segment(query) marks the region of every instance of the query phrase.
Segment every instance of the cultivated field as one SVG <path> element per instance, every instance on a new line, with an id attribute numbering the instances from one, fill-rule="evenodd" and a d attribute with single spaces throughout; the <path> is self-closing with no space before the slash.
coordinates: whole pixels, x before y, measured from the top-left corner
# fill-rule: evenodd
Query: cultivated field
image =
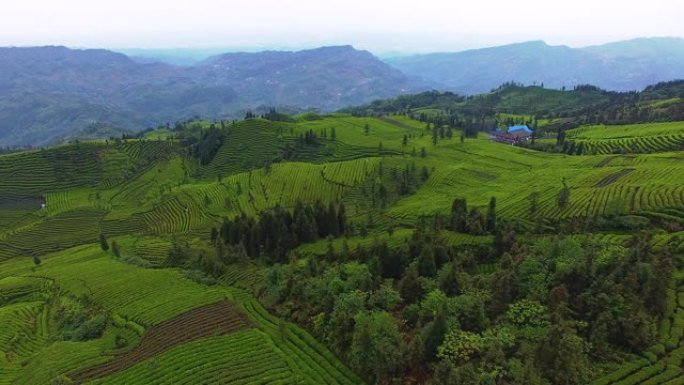
<path id="1" fill-rule="evenodd" d="M 607 244 L 620 244 L 643 223 L 666 223 L 675 231 L 684 221 L 684 123 L 581 127 L 567 132 L 567 141 L 575 147 L 571 154 L 548 153 L 493 142 L 485 135 L 460 141 L 460 130 L 433 143 L 432 130 L 407 117 L 361 118 L 337 114 L 315 120 L 298 119 L 296 123 L 273 122 L 258 118 L 227 125 L 225 140 L 209 163 L 200 165 L 167 130 L 148 133 L 143 140 L 75 144 L 0 157 L 0 384 L 45 384 L 59 380 L 98 384 L 360 384 L 362 380 L 306 330 L 273 316 L 255 297 L 263 288 L 263 261 L 226 262 L 227 269 L 213 278 L 169 266 L 167 259 L 174 246 L 187 245 L 197 251 L 191 257 L 199 264 L 221 256 L 208 242 L 211 228 L 220 228 L 224 219 L 242 215 L 257 219 L 263 211 L 278 206 L 290 210 L 298 203 L 345 204 L 352 231 L 347 236 L 300 245 L 287 257 L 295 261 L 326 256 L 329 247 L 336 251 L 386 243 L 392 248 L 403 247 L 421 220 L 431 223 L 435 214 L 449 217 L 454 199 L 463 198 L 484 212 L 494 196 L 499 220 L 527 229 L 537 229 L 584 219 L 602 220 L 614 227 L 602 233 L 572 235 Z M 670 284 L 667 315 L 658 330 L 658 344 L 647 353 L 616 368 L 608 368 L 591 385 L 684 385 L 684 285 L 680 272 Z M 77 308 L 88 320 L 101 320 L 102 328 L 93 338 L 77 339 L 57 318 Z M 442 231 L 437 234 L 449 247 L 492 245 L 495 237 Z M 100 234 L 119 246 L 120 257 L 99 248 Z M 498 263 L 480 263 L 476 268 L 483 276 L 497 272 Z M 560 206 L 557 198 L 565 185 L 569 191 L 568 204 Z M 302 144 L 301 135 L 316 133 L 316 144 Z M 502 118 L 525 118 L 529 115 L 502 114 Z M 658 233 L 664 243 L 675 236 Z"/>

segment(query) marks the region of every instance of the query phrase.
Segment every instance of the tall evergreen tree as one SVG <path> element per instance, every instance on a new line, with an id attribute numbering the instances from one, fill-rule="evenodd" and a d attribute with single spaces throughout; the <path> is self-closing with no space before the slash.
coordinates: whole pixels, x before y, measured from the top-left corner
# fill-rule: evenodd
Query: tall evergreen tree
<path id="1" fill-rule="evenodd" d="M 327 217 L 327 224 L 328 234 L 336 237 L 340 235 L 339 226 L 339 220 L 335 206 L 331 201 L 328 206 Z"/>
<path id="2" fill-rule="evenodd" d="M 100 241 L 101 249 L 104 251 L 108 251 L 109 249 L 109 245 L 105 236 L 103 233 L 100 233 L 99 239 Z"/>
<path id="3" fill-rule="evenodd" d="M 453 231 L 463 232 L 467 232 L 467 203 L 466 199 L 457 198 L 452 202 L 451 217 L 451 227 Z"/>
<path id="4" fill-rule="evenodd" d="M 497 224 L 496 211 L 496 197 L 491 197 L 486 217 L 486 228 L 487 232 L 492 233 L 496 231 Z"/>
<path id="5" fill-rule="evenodd" d="M 563 186 L 557 197 L 557 203 L 559 208 L 564 209 L 569 204 L 570 200 L 570 190 L 565 181 L 565 179 L 562 184 L 563 184 Z"/>
<path id="6" fill-rule="evenodd" d="M 211 229 L 210 236 L 210 240 L 212 244 L 215 244 L 217 240 L 219 237 L 219 231 L 215 228 L 217 227 L 212 227 Z"/>
<path id="7" fill-rule="evenodd" d="M 339 208 L 337 213 L 338 229 L 340 235 L 348 234 L 347 233 L 348 229 L 347 228 L 346 209 L 344 203 L 340 203 Z"/>
<path id="8" fill-rule="evenodd" d="M 423 249 L 418 259 L 418 268 L 420 276 L 429 277 L 434 277 L 436 274 L 437 268 L 433 249 L 431 245 L 427 245 Z"/>
<path id="9" fill-rule="evenodd" d="M 486 226 L 485 225 L 485 218 L 477 207 L 473 207 L 470 211 L 467 218 L 467 228 L 469 233 L 476 235 L 482 235 L 485 231 Z"/>

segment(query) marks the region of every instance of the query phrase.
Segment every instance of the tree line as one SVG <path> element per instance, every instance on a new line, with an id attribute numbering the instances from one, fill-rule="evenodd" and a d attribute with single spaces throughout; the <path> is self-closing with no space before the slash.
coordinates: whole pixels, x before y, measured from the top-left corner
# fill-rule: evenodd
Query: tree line
<path id="1" fill-rule="evenodd" d="M 349 233 L 352 229 L 348 222 L 345 206 L 341 203 L 336 205 L 331 202 L 327 206 L 319 200 L 312 205 L 303 203 L 298 200 L 290 212 L 279 205 L 260 214 L 258 220 L 243 214 L 231 219 L 224 219 L 220 229 L 212 228 L 210 236 L 213 243 L 220 242 L 227 245 L 244 247 L 246 255 L 253 260 L 263 256 L 269 263 L 286 262 L 290 251 L 302 244 L 316 241 L 323 238 L 330 237 L 334 238 Z"/>

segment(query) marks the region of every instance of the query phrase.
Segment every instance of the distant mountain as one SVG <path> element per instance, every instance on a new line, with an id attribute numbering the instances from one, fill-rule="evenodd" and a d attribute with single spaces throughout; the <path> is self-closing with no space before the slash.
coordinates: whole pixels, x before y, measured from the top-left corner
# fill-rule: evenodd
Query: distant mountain
<path id="1" fill-rule="evenodd" d="M 122 53 L 128 56 L 135 61 L 143 63 L 163 63 L 184 66 L 192 66 L 212 56 L 228 52 L 229 48 L 175 48 L 153 49 L 130 48 L 128 49 L 116 49 L 113 51 Z"/>
<path id="2" fill-rule="evenodd" d="M 536 83 L 555 88 L 570 87 L 580 84 L 591 84 L 608 90 L 619 91 L 640 90 L 649 85 L 663 81 L 684 78 L 684 38 L 644 38 L 578 49 L 562 46 L 550 46 L 541 41 L 537 41 L 454 53 L 440 53 L 385 59 L 388 63 L 410 75 L 422 77 L 447 86 L 450 90 L 467 94 L 485 93 L 505 82 L 513 81 L 528 84 Z"/>
<path id="3" fill-rule="evenodd" d="M 508 81 L 543 84 L 548 88 L 571 87 L 578 84 L 591 84 L 610 90 L 638 90 L 655 83 L 684 77 L 684 40 L 676 38 L 636 39 L 635 40 L 579 49 L 548 45 L 540 41 L 454 53 L 440 53 L 381 60 L 366 51 L 357 50 L 350 46 L 325 47 L 300 51 L 267 51 L 255 53 L 229 53 L 211 57 L 191 65 L 179 66 L 147 58 L 135 58 L 105 50 L 75 50 L 62 47 L 0 48 L 0 146 L 27 145 L 42 145 L 73 137 L 102 137 L 198 116 L 208 119 L 229 119 L 243 117 L 246 110 L 261 110 L 273 106 L 290 113 L 313 108 L 330 111 L 379 99 L 431 89 L 450 90 L 465 94 L 486 92 Z"/>
<path id="4" fill-rule="evenodd" d="M 360 100 L 383 95 L 394 95 L 407 92 L 412 89 L 423 88 L 417 80 L 411 79 L 398 70 L 384 63 L 367 51 L 359 51 L 350 46 L 339 46 L 292 52 L 268 51 L 257 53 L 230 53 L 210 58 L 198 65 L 197 70 L 201 70 L 206 79 L 216 79 L 223 83 L 232 84 L 237 93 L 250 104 L 264 103 L 270 105 L 287 105 L 320 108 L 324 110 L 331 110 L 355 104 Z"/>
<path id="5" fill-rule="evenodd" d="M 273 52 L 228 54 L 214 57 L 194 66 L 183 67 L 162 63 L 141 63 L 122 54 L 104 50 L 74 50 L 62 47 L 0 48 L 0 146 L 17 145 L 41 145 L 77 135 L 101 136 L 124 130 L 136 130 L 198 115 L 208 119 L 241 117 L 246 110 L 266 106 L 286 107 L 292 110 L 314 107 L 331 110 L 380 98 L 426 89 L 427 85 L 409 77 L 366 52 L 344 46 L 322 48 L 296 52 Z"/>

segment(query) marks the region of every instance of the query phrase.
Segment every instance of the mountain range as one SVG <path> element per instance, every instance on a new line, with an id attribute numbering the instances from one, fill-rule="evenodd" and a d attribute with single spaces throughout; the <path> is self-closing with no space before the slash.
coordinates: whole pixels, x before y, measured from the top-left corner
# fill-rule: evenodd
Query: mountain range
<path id="1" fill-rule="evenodd" d="M 581 84 L 589 84 L 613 91 L 634 91 L 659 82 L 684 78 L 684 38 L 643 38 L 583 48 L 572 48 L 565 46 L 551 46 L 541 41 L 535 41 L 504 46 L 451 53 L 438 53 L 386 59 L 388 63 L 406 73 L 438 82 L 448 89 L 463 94 L 485 93 L 505 82 L 513 81 L 526 84 L 542 84 L 551 88 L 571 87 Z"/>
<path id="2" fill-rule="evenodd" d="M 318 109 L 327 112 L 401 94 L 434 89 L 470 94 L 486 92 L 508 81 L 542 84 L 555 88 L 589 84 L 616 91 L 637 90 L 660 81 L 684 78 L 684 40 L 676 38 L 636 39 L 635 40 L 579 49 L 533 42 L 454 53 L 437 53 L 380 60 L 371 53 L 348 46 L 325 47 L 294 52 L 278 51 L 221 54 L 191 65 L 181 66 L 164 62 L 164 58 L 132 58 L 123 54 L 105 50 L 80 50 L 58 47 L 0 48 L 0 146 L 39 146 L 74 137 L 115 135 L 123 131 L 132 131 L 197 116 L 209 119 L 232 119 L 242 117 L 247 110 L 262 110 L 271 106 L 290 112 Z"/>
<path id="3" fill-rule="evenodd" d="M 274 106 L 293 112 L 314 108 L 330 111 L 354 104 L 422 89 L 427 87 L 378 59 L 368 52 L 356 50 L 349 46 L 339 46 L 292 52 L 233 53 L 216 56 L 190 67 L 183 67 L 160 62 L 140 63 L 122 54 L 104 50 L 75 50 L 62 47 L 0 48 L 0 146 L 19 145 L 43 145 L 74 136 L 104 136 L 125 130 L 135 130 L 197 116 L 208 118 L 241 118 L 247 110 L 267 106 Z"/>

